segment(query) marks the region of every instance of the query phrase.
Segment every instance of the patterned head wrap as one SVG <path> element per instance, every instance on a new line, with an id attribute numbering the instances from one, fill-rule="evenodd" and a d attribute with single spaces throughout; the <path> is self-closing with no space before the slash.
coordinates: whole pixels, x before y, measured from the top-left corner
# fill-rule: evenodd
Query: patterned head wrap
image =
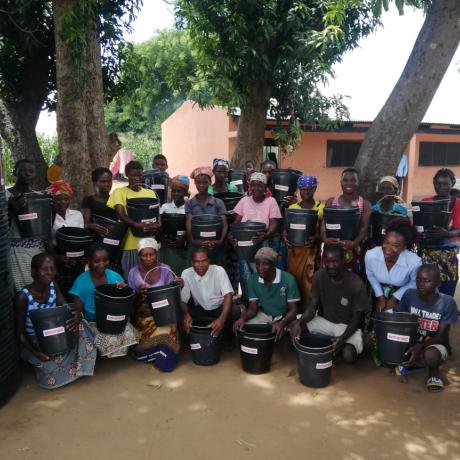
<path id="1" fill-rule="evenodd" d="M 210 167 L 198 167 L 194 169 L 190 175 L 191 180 L 192 179 L 196 179 L 197 176 L 202 175 L 206 175 L 210 178 L 213 177 L 213 173 Z"/>
<path id="2" fill-rule="evenodd" d="M 161 246 L 154 238 L 144 238 L 139 241 L 137 248 L 139 254 L 143 249 L 147 248 L 151 248 L 155 250 L 155 251 L 159 251 Z"/>
<path id="3" fill-rule="evenodd" d="M 378 182 L 378 186 L 379 186 L 384 182 L 388 182 L 392 185 L 395 190 L 395 192 L 398 191 L 399 187 L 399 184 L 397 180 L 394 176 L 383 176 Z"/>
<path id="4" fill-rule="evenodd" d="M 217 166 L 222 166 L 222 165 L 227 167 L 228 169 L 229 167 L 229 163 L 227 160 L 219 158 L 217 158 L 213 160 L 212 168 L 213 170 L 214 171 Z"/>
<path id="5" fill-rule="evenodd" d="M 48 191 L 52 197 L 54 197 L 58 195 L 65 194 L 72 198 L 73 194 L 73 190 L 70 184 L 62 180 L 53 183 L 48 187 Z"/>
<path id="6" fill-rule="evenodd" d="M 250 180 L 250 182 L 259 181 L 257 182 L 262 182 L 263 184 L 267 184 L 267 178 L 265 174 L 259 172 L 255 172 L 251 175 Z"/>
<path id="7" fill-rule="evenodd" d="M 317 177 L 312 175 L 306 175 L 299 177 L 297 184 L 297 188 L 316 187 L 318 184 Z"/>
<path id="8" fill-rule="evenodd" d="M 190 182 L 187 176 L 181 175 L 177 175 L 171 179 L 171 186 L 174 187 L 180 188 L 188 192 L 189 188 Z"/>
<path id="9" fill-rule="evenodd" d="M 277 262 L 278 258 L 278 254 L 276 251 L 269 247 L 264 247 L 260 249 L 259 249 L 256 254 L 255 256 L 255 260 L 266 260 L 274 264 Z"/>

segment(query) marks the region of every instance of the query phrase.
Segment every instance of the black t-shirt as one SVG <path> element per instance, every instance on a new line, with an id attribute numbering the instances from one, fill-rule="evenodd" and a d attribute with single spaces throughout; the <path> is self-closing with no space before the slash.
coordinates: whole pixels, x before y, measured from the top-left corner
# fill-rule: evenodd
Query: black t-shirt
<path id="1" fill-rule="evenodd" d="M 91 210 L 92 216 L 97 215 L 108 218 L 108 219 L 117 220 L 116 213 L 114 209 L 108 207 L 106 204 L 94 199 L 94 196 L 86 196 L 82 201 L 81 209 L 85 208 Z"/>
<path id="2" fill-rule="evenodd" d="M 333 281 L 327 273 L 326 269 L 323 268 L 316 272 L 313 278 L 312 291 L 312 300 L 321 313 L 322 317 L 331 322 L 337 324 L 349 324 L 354 312 L 363 312 L 367 310 L 369 305 L 369 299 L 363 282 L 359 276 L 349 271 L 345 271 L 343 278 L 340 282 Z"/>

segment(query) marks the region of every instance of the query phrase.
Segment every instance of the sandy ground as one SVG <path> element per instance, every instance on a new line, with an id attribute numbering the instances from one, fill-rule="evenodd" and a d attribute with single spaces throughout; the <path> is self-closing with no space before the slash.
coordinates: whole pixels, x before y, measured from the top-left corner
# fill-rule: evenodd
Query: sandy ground
<path id="1" fill-rule="evenodd" d="M 450 384 L 442 394 L 428 394 L 424 388 L 424 375 L 414 375 L 405 384 L 386 369 L 375 369 L 368 359 L 362 358 L 355 367 L 339 363 L 334 366 L 332 384 L 325 389 L 312 389 L 302 386 L 294 373 L 296 356 L 282 342 L 274 354 L 271 373 L 258 376 L 246 374 L 241 369 L 237 350 L 224 352 L 220 363 L 212 368 L 193 365 L 189 352 L 184 353 L 179 367 L 172 374 L 161 374 L 151 366 L 138 363 L 129 358 L 98 361 L 94 378 L 81 379 L 71 385 L 55 391 L 40 390 L 35 384 L 33 375 L 27 371 L 19 391 L 0 412 L 0 450 L 2 459 L 122 459 L 129 458 L 162 460 L 179 458 L 196 459 L 298 459 L 303 457 L 322 459 L 460 459 L 460 362 L 458 356 L 451 358 L 445 367 Z M 454 348 L 459 350 L 460 334 L 458 328 L 454 337 Z"/>

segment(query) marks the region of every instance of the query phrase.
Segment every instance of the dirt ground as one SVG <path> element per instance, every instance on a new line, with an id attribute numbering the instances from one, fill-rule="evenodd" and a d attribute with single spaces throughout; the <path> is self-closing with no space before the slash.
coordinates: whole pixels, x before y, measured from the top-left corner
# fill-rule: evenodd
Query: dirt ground
<path id="1" fill-rule="evenodd" d="M 442 394 L 428 394 L 424 387 L 425 375 L 416 374 L 403 383 L 387 369 L 377 369 L 364 357 L 354 367 L 340 363 L 334 364 L 332 384 L 325 389 L 311 389 L 301 385 L 293 371 L 296 365 L 294 353 L 281 343 L 275 353 L 271 373 L 258 376 L 246 374 L 241 370 L 238 351 L 224 352 L 220 363 L 212 367 L 200 367 L 193 364 L 189 353 L 185 352 L 177 369 L 172 374 L 162 374 L 150 366 L 135 362 L 130 358 L 98 361 L 94 378 L 81 379 L 61 389 L 50 391 L 38 389 L 31 372 L 27 371 L 20 389 L 0 413 L 0 450 L 2 459 L 123 459 L 128 458 L 161 460 L 178 458 L 197 459 L 298 459 L 303 458 L 358 460 L 363 459 L 460 459 L 460 361 L 458 355 L 450 358 L 445 368 L 450 384 Z M 453 334 L 454 349 L 460 349 L 460 327 Z"/>

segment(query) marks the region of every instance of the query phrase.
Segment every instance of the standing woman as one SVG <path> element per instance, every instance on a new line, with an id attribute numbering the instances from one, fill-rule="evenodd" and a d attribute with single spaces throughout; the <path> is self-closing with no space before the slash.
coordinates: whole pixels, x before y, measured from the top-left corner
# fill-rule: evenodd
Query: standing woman
<path id="1" fill-rule="evenodd" d="M 441 274 L 441 284 L 438 291 L 448 295 L 454 296 L 458 279 L 458 270 L 457 247 L 456 243 L 460 234 L 460 199 L 450 195 L 451 189 L 455 185 L 456 179 L 454 173 L 449 169 L 439 169 L 432 180 L 436 195 L 425 198 L 421 201 L 429 201 L 447 199 L 451 200 L 449 209 L 452 213 L 449 228 L 444 229 L 440 227 L 425 232 L 426 238 L 441 239 L 445 239 L 440 247 L 435 249 L 425 248 L 421 247 L 421 255 L 423 264 L 434 264 L 438 266 Z"/>
<path id="2" fill-rule="evenodd" d="M 41 239 L 29 238 L 22 238 L 16 224 L 16 216 L 22 207 L 24 207 L 27 199 L 25 195 L 33 191 L 32 184 L 36 176 L 36 169 L 34 164 L 29 160 L 23 159 L 16 162 L 14 168 L 13 173 L 16 177 L 16 182 L 13 187 L 7 189 L 6 193 L 8 201 L 8 211 L 10 223 L 10 251 L 11 269 L 14 286 L 16 291 L 28 284 L 32 283 L 31 266 L 32 258 L 37 254 L 42 253 L 45 249 L 45 241 Z"/>
<path id="3" fill-rule="evenodd" d="M 147 289 L 153 287 L 160 287 L 176 282 L 183 285 L 182 280 L 175 276 L 168 265 L 159 262 L 158 256 L 160 245 L 154 238 L 141 239 L 138 245 L 139 264 L 131 269 L 128 278 L 128 285 L 138 293 L 136 301 L 137 306 L 134 316 L 134 323 L 140 335 L 139 344 L 133 349 L 136 360 L 146 363 L 151 363 L 159 370 L 166 372 L 173 371 L 179 358 L 180 346 L 180 341 L 177 324 L 172 324 L 164 326 L 157 326 L 152 315 L 152 311 L 147 299 Z"/>
<path id="4" fill-rule="evenodd" d="M 321 254 L 321 245 L 320 228 L 324 210 L 324 204 L 314 198 L 318 183 L 316 176 L 301 176 L 298 180 L 298 189 L 302 200 L 288 207 L 291 209 L 309 209 L 316 210 L 318 214 L 318 220 L 317 229 L 313 238 L 304 247 L 289 245 L 289 241 L 285 241 L 288 245 L 287 271 L 295 277 L 301 292 L 301 306 L 304 310 L 310 304 L 312 283 L 314 273 L 319 269 Z"/>
<path id="5" fill-rule="evenodd" d="M 237 192 L 238 190 L 236 186 L 228 183 L 228 179 L 229 165 L 228 161 L 221 159 L 213 159 L 213 166 L 212 170 L 214 175 L 215 180 L 213 184 L 208 187 L 208 195 L 214 195 L 215 193 L 230 192 Z"/>
<path id="6" fill-rule="evenodd" d="M 379 181 L 377 187 L 377 192 L 380 198 L 377 203 L 372 206 L 372 211 L 383 214 L 387 214 L 405 217 L 408 217 L 408 210 L 400 196 L 398 196 L 399 186 L 398 180 L 392 176 L 384 176 Z"/>
<path id="7" fill-rule="evenodd" d="M 371 204 L 361 196 L 359 194 L 359 172 L 354 168 L 347 168 L 342 172 L 341 181 L 342 194 L 336 197 L 330 198 L 326 201 L 326 206 L 341 206 L 348 207 L 357 206 L 359 209 L 360 217 L 358 233 L 354 240 L 341 240 L 333 238 L 327 238 L 324 218 L 321 226 L 321 236 L 325 245 L 334 244 L 339 244 L 344 248 L 345 254 L 346 268 L 353 271 L 363 278 L 365 274 L 364 266 L 365 246 L 365 239 L 367 235 L 371 211 Z"/>
<path id="8" fill-rule="evenodd" d="M 190 176 L 194 180 L 198 193 L 191 199 L 185 203 L 186 221 L 186 227 L 188 238 L 190 243 L 188 247 L 188 259 L 191 260 L 192 253 L 199 247 L 206 247 L 210 252 L 210 257 L 213 263 L 220 265 L 224 264 L 225 249 L 223 245 L 227 234 L 228 224 L 225 215 L 226 208 L 222 200 L 215 198 L 207 192 L 210 185 L 213 174 L 210 167 L 199 167 L 194 170 Z M 203 215 L 208 214 L 220 216 L 222 221 L 222 235 L 220 239 L 216 241 L 194 240 L 191 233 L 192 223 L 192 217 L 196 215 Z"/>

